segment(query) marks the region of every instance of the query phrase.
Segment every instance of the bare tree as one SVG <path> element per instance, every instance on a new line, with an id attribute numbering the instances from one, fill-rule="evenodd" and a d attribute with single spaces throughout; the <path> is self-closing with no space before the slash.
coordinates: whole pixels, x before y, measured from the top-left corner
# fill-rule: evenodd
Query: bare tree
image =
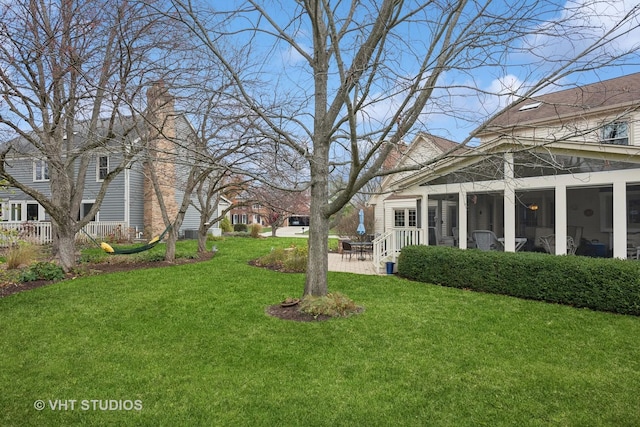
<path id="1" fill-rule="evenodd" d="M 218 214 L 218 206 L 226 188 L 239 184 L 229 179 L 230 175 L 245 169 L 245 164 L 251 161 L 251 147 L 256 138 L 250 115 L 243 113 L 241 108 L 227 92 L 228 82 L 215 74 L 215 63 L 199 60 L 197 64 L 191 64 L 182 71 L 182 79 L 174 81 L 173 90 L 179 93 L 178 99 L 164 86 L 164 94 L 154 97 L 162 100 L 153 110 L 158 112 L 149 119 L 157 133 L 156 138 L 151 138 L 146 150 L 146 167 L 154 195 L 153 205 L 158 208 L 165 227 L 171 227 L 166 244 L 165 261 L 175 260 L 175 246 L 180 229 L 190 205 L 200 213 L 199 228 L 199 252 L 206 251 L 206 233 L 215 222 L 221 220 L 229 209 Z M 179 136 L 176 130 L 180 125 L 182 130 Z M 183 107 L 176 112 L 176 103 Z"/>
<path id="2" fill-rule="evenodd" d="M 52 219 L 54 253 L 66 271 L 75 264 L 75 235 L 98 211 L 108 186 L 144 146 L 146 128 L 139 114 L 144 108 L 144 89 L 148 83 L 166 74 L 168 52 L 175 52 L 177 38 L 147 4 L 134 1 L 84 1 L 40 2 L 33 0 L 14 0 L 0 3 L 0 129 L 7 141 L 0 154 L 0 177 L 41 204 Z M 92 156 L 103 152 L 120 154 L 120 162 L 111 165 L 91 208 L 83 217 L 79 216 L 86 176 Z M 42 166 L 43 178 L 50 180 L 50 193 L 41 191 L 18 178 L 10 160 L 20 157 L 35 158 Z"/>
<path id="3" fill-rule="evenodd" d="M 431 116 L 450 117 L 475 123 L 491 118 L 522 97 L 537 93 L 576 74 L 624 63 L 637 48 L 637 44 L 623 46 L 622 39 L 637 25 L 638 7 L 620 12 L 614 1 L 588 0 L 574 3 L 557 0 L 517 0 L 506 6 L 503 2 L 458 0 L 408 1 L 399 0 L 330 2 L 317 0 L 302 0 L 294 3 L 249 0 L 231 10 L 197 11 L 192 2 L 173 0 L 178 17 L 226 67 L 229 77 L 236 83 L 241 102 L 259 118 L 264 135 L 277 135 L 277 141 L 307 161 L 311 196 L 311 216 L 308 263 L 304 295 L 325 295 L 327 291 L 328 220 L 375 176 L 394 173 L 398 170 L 381 168 L 386 157 L 417 126 L 427 127 Z M 220 40 L 245 46 L 246 53 L 260 59 L 253 69 L 236 69 L 219 46 Z M 601 28 L 586 25 L 583 19 L 595 10 L 600 14 L 609 14 L 609 25 Z M 267 90 L 260 91 L 244 86 L 245 78 L 260 75 Z M 483 90 L 480 72 L 507 83 Z M 207 26 L 210 21 L 234 22 L 233 31 L 223 32 Z M 342 184 L 330 192 L 330 177 L 335 174 L 343 176 Z M 464 146 L 481 130 L 481 125 L 463 141 Z M 465 104 L 457 106 L 454 102 L 458 94 L 464 95 Z M 425 164 L 416 164 L 404 169 L 421 169 Z M 515 72 L 517 79 L 504 79 Z M 601 11 L 602 4 L 612 7 Z M 452 155 L 447 151 L 440 158 Z"/>
<path id="4" fill-rule="evenodd" d="M 281 227 L 290 216 L 308 211 L 308 191 L 293 191 L 262 184 L 254 187 L 248 191 L 252 194 L 255 202 L 259 204 L 261 212 L 266 214 L 268 224 L 271 228 L 271 233 L 272 237 L 276 237 L 277 229 Z"/>

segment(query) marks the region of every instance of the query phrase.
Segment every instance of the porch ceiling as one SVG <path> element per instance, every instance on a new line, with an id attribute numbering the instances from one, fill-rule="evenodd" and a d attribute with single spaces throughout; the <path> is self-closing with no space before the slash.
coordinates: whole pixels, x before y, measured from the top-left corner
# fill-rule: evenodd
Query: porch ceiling
<path id="1" fill-rule="evenodd" d="M 495 141 L 479 147 L 475 150 L 471 150 L 463 157 L 448 158 L 430 167 L 404 179 L 398 188 L 403 189 L 417 185 L 425 185 L 436 179 L 476 164 L 489 156 L 517 152 L 532 152 L 579 157 L 616 162 L 622 162 L 640 164 L 640 146 L 626 146 L 568 141 L 543 143 L 533 140 L 517 140 L 509 139 Z"/>

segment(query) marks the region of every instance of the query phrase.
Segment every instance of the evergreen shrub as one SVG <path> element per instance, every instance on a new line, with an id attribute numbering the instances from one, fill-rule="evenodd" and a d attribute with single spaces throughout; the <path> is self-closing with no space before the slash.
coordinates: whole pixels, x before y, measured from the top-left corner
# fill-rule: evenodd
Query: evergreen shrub
<path id="1" fill-rule="evenodd" d="M 624 314 L 640 315 L 640 262 L 636 261 L 578 256 L 558 256 L 541 253 L 519 252 L 515 253 L 491 251 L 485 252 L 473 249 L 463 250 L 449 247 L 420 245 L 404 247 L 398 260 L 398 276 L 422 282 L 537 300 Z"/>

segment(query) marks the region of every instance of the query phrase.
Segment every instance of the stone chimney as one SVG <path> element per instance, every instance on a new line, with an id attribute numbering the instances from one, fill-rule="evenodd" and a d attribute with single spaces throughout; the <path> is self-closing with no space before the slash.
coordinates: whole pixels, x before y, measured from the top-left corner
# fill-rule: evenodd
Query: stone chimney
<path id="1" fill-rule="evenodd" d="M 170 219 L 175 218 L 178 208 L 175 194 L 177 189 L 176 170 L 176 161 L 175 157 L 176 149 L 175 139 L 176 137 L 174 99 L 169 93 L 162 80 L 154 83 L 147 91 L 147 121 L 149 139 L 148 148 L 148 159 L 145 164 L 144 199 L 144 234 L 148 239 L 162 233 L 166 227 L 163 220 L 158 196 L 151 180 L 151 167 L 155 171 L 163 201 Z"/>

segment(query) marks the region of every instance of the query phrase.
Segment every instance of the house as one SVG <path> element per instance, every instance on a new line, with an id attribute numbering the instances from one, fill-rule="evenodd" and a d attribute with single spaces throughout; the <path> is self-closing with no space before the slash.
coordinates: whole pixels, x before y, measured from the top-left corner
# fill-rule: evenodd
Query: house
<path id="1" fill-rule="evenodd" d="M 383 189 L 385 196 L 379 196 L 374 202 L 382 200 L 390 205 L 401 199 L 408 210 L 415 209 L 416 220 L 406 222 L 400 227 L 384 217 L 382 234 L 376 243 L 376 262 L 394 259 L 409 235 L 412 244 L 452 244 L 464 249 L 476 246 L 480 230 L 495 237 L 494 248 L 507 251 L 526 250 L 544 250 L 558 255 L 577 254 L 623 258 L 638 256 L 640 241 L 640 73 L 524 99 L 491 121 L 478 133 L 480 144 L 457 156 L 447 156 L 420 171 L 388 181 Z M 434 223 L 424 207 L 435 204 L 439 216 Z M 437 233 L 429 233 L 427 226 L 432 226 Z"/>
<path id="2" fill-rule="evenodd" d="M 110 183 L 99 211 L 85 229 L 88 234 L 97 237 L 114 236 L 121 239 L 148 238 L 160 234 L 166 228 L 162 219 L 156 193 L 149 178 L 148 165 L 144 153 L 137 157 Z M 193 134 L 193 130 L 185 115 L 174 112 L 174 101 L 162 83 L 157 83 L 147 92 L 149 108 L 157 113 L 150 119 L 151 125 L 140 119 L 136 122 L 130 117 L 125 117 L 114 128 L 128 142 L 135 143 L 145 139 L 153 150 L 162 155 L 174 155 Z M 50 217 L 44 208 L 30 196 L 15 188 L 0 189 L 2 227 L 6 229 L 35 230 L 39 242 L 44 243 L 51 241 Z M 23 143 L 20 149 L 12 150 L 5 160 L 5 168 L 20 182 L 24 183 L 47 196 L 51 195 L 48 163 L 31 154 L 34 149 Z M 92 207 L 104 179 L 113 166 L 123 159 L 122 149 L 105 144 L 94 151 L 91 157 L 78 218 L 84 216 Z M 180 180 L 184 174 L 174 157 L 163 159 L 156 158 L 155 167 L 161 179 L 160 186 L 170 217 L 175 216 L 183 194 Z M 194 207 L 190 205 L 180 229 L 180 236 L 190 230 L 197 229 L 200 221 L 199 214 Z M 78 123 L 72 135 L 64 137 L 81 142 L 86 136 L 83 123 Z M 20 146 L 20 139 L 9 142 L 15 146 Z M 222 203 L 217 210 L 222 211 L 226 206 Z M 214 234 L 218 228 L 217 223 L 212 230 Z M 161 127 L 162 133 L 156 130 Z"/>
<path id="3" fill-rule="evenodd" d="M 275 189 L 260 185 L 252 185 L 251 180 L 237 175 L 232 178 L 234 185 L 229 186 L 224 195 L 231 201 L 232 207 L 228 214 L 232 224 L 259 224 L 263 226 L 270 226 L 277 221 L 279 226 L 309 226 L 310 210 L 310 194 L 308 190 L 298 192 Z"/>
<path id="4" fill-rule="evenodd" d="M 399 240 L 407 241 L 407 231 L 411 235 L 414 231 L 428 227 L 431 231 L 432 243 L 447 241 L 446 232 L 443 237 L 442 229 L 449 230 L 456 225 L 455 205 L 446 200 L 440 204 L 434 199 L 429 201 L 427 210 L 423 209 L 422 199 L 419 194 L 406 191 L 400 192 L 395 189 L 402 185 L 403 180 L 413 175 L 413 172 L 403 172 L 385 176 L 381 183 L 381 191 L 370 198 L 368 204 L 374 208 L 375 235 L 382 235 L 391 230 L 397 230 Z M 401 144 L 392 151 L 385 161 L 383 168 L 388 169 L 414 166 L 453 152 L 465 150 L 456 143 L 447 139 L 424 133 L 419 133 L 410 144 Z M 442 221 L 443 225 L 436 234 L 436 221 Z M 424 219 L 422 214 L 423 211 L 427 214 Z M 399 235 L 403 233 L 404 237 L 400 239 Z"/>

